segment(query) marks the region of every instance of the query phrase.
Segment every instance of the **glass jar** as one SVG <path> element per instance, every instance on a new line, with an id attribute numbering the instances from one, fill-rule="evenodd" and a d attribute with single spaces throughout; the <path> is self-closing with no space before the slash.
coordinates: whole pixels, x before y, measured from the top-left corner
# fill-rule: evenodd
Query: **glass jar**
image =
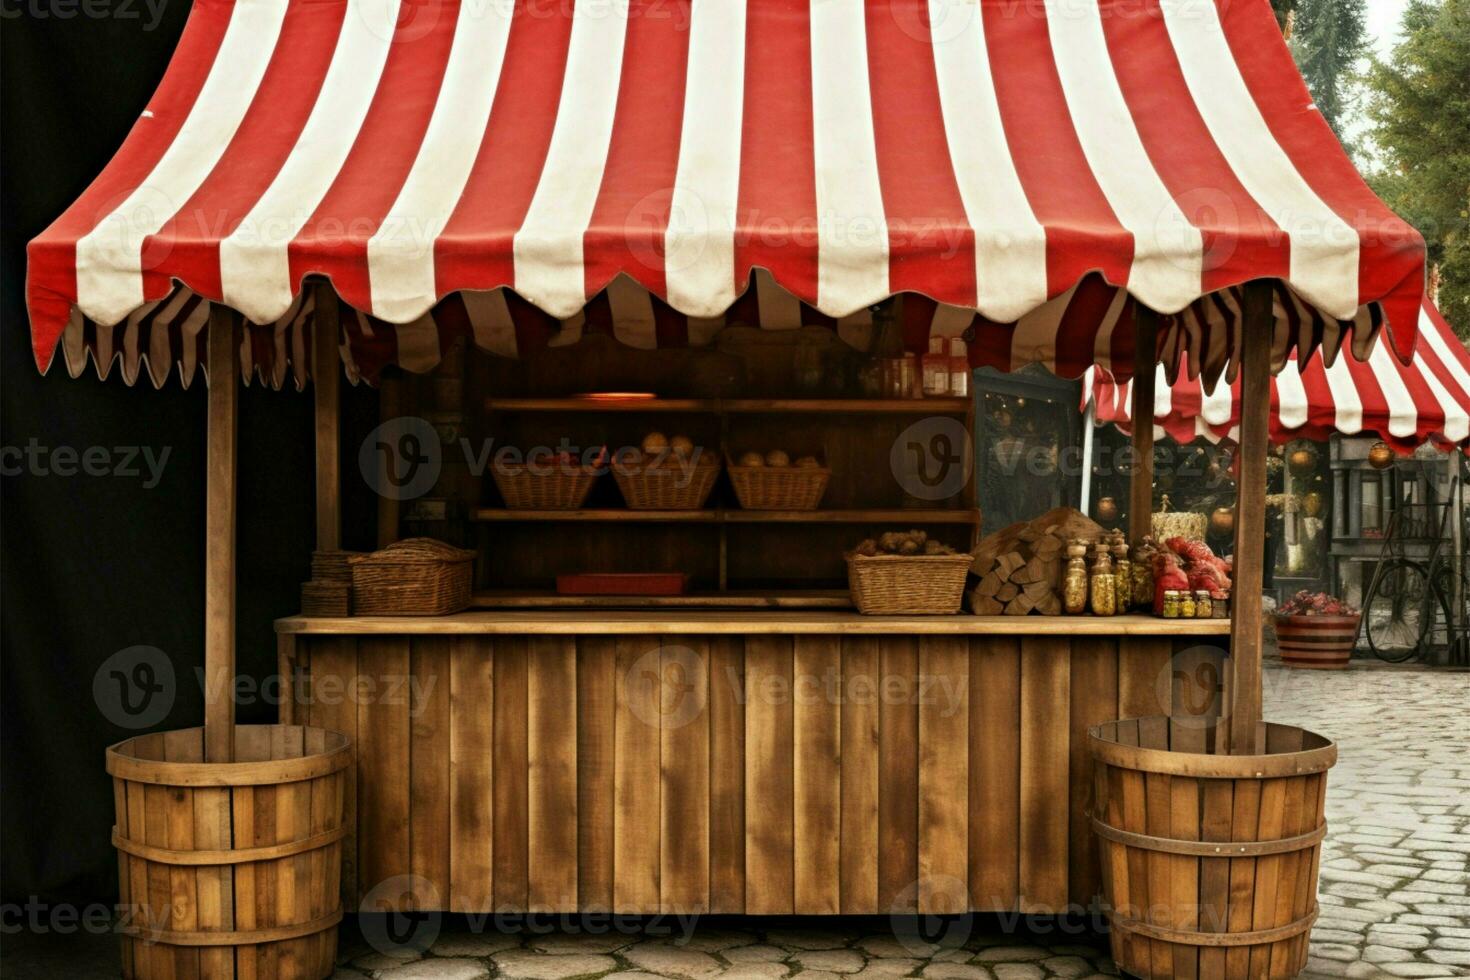
<path id="1" fill-rule="evenodd" d="M 1110 558 L 1105 550 L 1096 556 L 1092 571 L 1090 583 L 1092 613 L 1101 616 L 1111 616 L 1116 614 L 1116 577 Z"/>
<path id="2" fill-rule="evenodd" d="M 1130 560 L 1128 556 L 1128 547 L 1122 535 L 1114 535 L 1112 550 L 1116 582 L 1115 590 L 1117 610 L 1120 615 L 1132 607 L 1132 580 L 1133 574 Z"/>
<path id="3" fill-rule="evenodd" d="M 917 378 L 917 360 L 913 354 L 909 353 L 884 359 L 882 363 L 883 393 L 885 397 L 896 399 L 904 399 L 916 397 L 920 394 Z"/>
<path id="4" fill-rule="evenodd" d="M 1079 615 L 1087 612 L 1088 598 L 1088 576 L 1084 557 L 1080 554 L 1069 557 L 1063 580 L 1063 604 L 1064 612 L 1069 615 Z M 1069 556 L 1073 549 L 1069 545 Z M 1085 548 L 1080 550 L 1085 554 Z"/>
<path id="5" fill-rule="evenodd" d="M 1196 601 L 1193 593 L 1189 591 L 1179 591 L 1178 608 L 1178 618 L 1185 619 L 1195 618 L 1196 612 Z"/>
<path id="6" fill-rule="evenodd" d="M 1180 595 L 1178 591 L 1174 590 L 1167 590 L 1164 594 L 1164 598 L 1162 612 L 1163 618 L 1170 619 L 1175 619 L 1179 618 L 1181 613 L 1180 604 Z"/>
<path id="7" fill-rule="evenodd" d="M 963 339 L 955 338 L 949 342 L 949 394 L 953 397 L 968 397 L 970 389 L 970 368 L 967 355 L 967 345 Z"/>
<path id="8" fill-rule="evenodd" d="M 923 355 L 921 363 L 922 379 L 922 392 L 924 397 L 947 397 L 950 393 L 950 372 L 946 337 L 932 337 L 929 341 L 928 351 Z"/>
<path id="9" fill-rule="evenodd" d="M 1213 604 L 1210 592 L 1207 590 L 1197 590 L 1195 593 L 1195 618 L 1208 619 L 1213 617 Z"/>

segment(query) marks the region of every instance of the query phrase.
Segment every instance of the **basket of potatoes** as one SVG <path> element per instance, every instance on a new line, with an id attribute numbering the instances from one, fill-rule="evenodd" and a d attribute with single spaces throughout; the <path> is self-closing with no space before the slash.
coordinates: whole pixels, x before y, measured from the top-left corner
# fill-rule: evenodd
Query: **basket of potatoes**
<path id="1" fill-rule="evenodd" d="M 885 532 L 875 539 L 866 539 L 846 555 L 851 597 L 859 613 L 874 615 L 956 614 L 960 611 L 966 578 L 972 559 L 969 553 L 959 551 L 917 530 Z"/>
<path id="2" fill-rule="evenodd" d="M 748 450 L 728 458 L 730 478 L 741 507 L 748 510 L 813 510 L 818 507 L 830 481 L 831 471 L 816 455 L 801 455 L 794 458 L 784 450 L 777 448 L 764 451 Z"/>
<path id="3" fill-rule="evenodd" d="M 645 435 L 637 449 L 629 447 L 615 454 L 612 464 L 615 480 L 628 507 L 634 510 L 696 510 L 703 507 L 713 488 L 721 468 L 721 462 L 716 452 L 695 445 L 689 437 L 681 434 L 671 436 L 655 431 Z"/>

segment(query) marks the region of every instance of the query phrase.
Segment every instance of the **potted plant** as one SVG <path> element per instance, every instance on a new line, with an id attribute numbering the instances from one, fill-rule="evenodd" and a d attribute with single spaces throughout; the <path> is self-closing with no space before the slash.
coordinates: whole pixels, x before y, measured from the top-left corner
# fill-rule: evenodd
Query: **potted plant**
<path id="1" fill-rule="evenodd" d="M 1274 621 L 1280 654 L 1283 662 L 1293 666 L 1320 669 L 1341 669 L 1347 666 L 1358 632 L 1360 617 L 1359 611 L 1340 599 L 1324 593 L 1303 590 L 1295 594 L 1276 611 Z"/>

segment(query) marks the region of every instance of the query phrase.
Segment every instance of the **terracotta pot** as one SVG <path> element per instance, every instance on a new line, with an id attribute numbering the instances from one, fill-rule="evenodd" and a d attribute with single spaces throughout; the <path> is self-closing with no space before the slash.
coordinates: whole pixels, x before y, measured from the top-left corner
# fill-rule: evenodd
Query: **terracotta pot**
<path id="1" fill-rule="evenodd" d="M 1277 615 L 1274 619 L 1279 651 L 1283 662 L 1291 666 L 1318 669 L 1342 669 L 1347 667 L 1356 641 L 1360 615 L 1306 615 L 1284 616 Z"/>

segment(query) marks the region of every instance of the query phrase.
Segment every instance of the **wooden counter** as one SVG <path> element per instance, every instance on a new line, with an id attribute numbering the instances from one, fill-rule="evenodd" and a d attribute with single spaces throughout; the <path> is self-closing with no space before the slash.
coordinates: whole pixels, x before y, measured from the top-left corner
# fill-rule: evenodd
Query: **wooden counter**
<path id="1" fill-rule="evenodd" d="M 1208 637 L 1229 636 L 1230 625 L 1227 619 L 1169 620 L 1143 615 L 1109 617 L 971 616 L 867 616 L 843 610 L 793 611 L 740 610 L 736 611 L 578 609 L 574 610 L 473 611 L 438 617 L 289 617 L 276 621 L 278 634 L 518 635 L 653 634 L 840 635 L 1059 636 L 1137 636 Z"/>
<path id="2" fill-rule="evenodd" d="M 1228 622 L 1147 618 L 867 617 L 844 611 L 506 610 L 436 618 L 289 618 L 278 621 L 283 666 L 298 681 L 283 716 L 351 734 L 357 746 L 356 779 L 347 786 L 356 832 L 343 843 L 346 901 L 462 911 L 613 909 L 629 913 L 863 913 L 1021 910 L 1047 912 L 1089 902 L 1100 889 L 1096 850 L 1086 811 L 1091 775 L 1085 728 L 1115 718 L 1172 712 L 1200 719 L 1179 738 L 1212 738 Z"/>

